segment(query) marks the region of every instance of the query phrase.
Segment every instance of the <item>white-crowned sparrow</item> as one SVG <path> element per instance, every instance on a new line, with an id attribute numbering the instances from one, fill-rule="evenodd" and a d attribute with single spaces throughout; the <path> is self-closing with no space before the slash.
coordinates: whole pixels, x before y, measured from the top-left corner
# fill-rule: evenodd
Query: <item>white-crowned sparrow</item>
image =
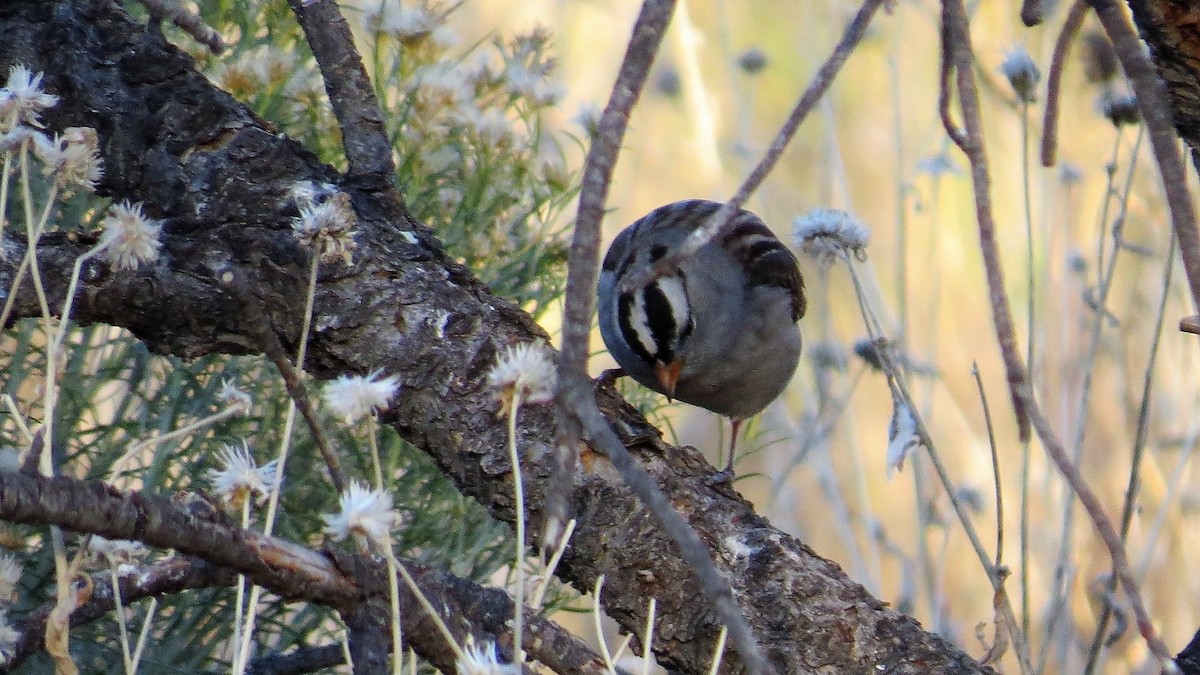
<path id="1" fill-rule="evenodd" d="M 719 209 L 721 203 L 691 199 L 662 206 L 633 223 L 615 238 L 604 259 L 598 288 L 599 324 L 603 339 L 618 365 L 639 383 L 668 397 L 703 407 L 733 420 L 733 434 L 726 472 L 730 476 L 740 422 L 758 413 L 782 393 L 798 365 L 802 340 L 797 324 L 806 309 L 802 278 L 793 255 L 755 214 L 740 209 L 715 238 L 682 262 L 673 274 L 661 277 L 632 292 L 618 292 L 623 278 L 632 271 L 645 269 L 675 247 Z"/>

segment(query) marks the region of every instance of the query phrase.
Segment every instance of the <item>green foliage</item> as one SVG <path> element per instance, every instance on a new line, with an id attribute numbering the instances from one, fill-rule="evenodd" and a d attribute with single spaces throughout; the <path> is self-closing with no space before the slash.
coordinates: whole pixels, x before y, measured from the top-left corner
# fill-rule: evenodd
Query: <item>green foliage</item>
<path id="1" fill-rule="evenodd" d="M 567 245 L 561 215 L 575 191 L 559 145 L 541 123 L 541 114 L 558 96 L 546 80 L 551 70 L 547 35 L 537 33 L 506 41 L 496 38 L 451 54 L 445 15 L 423 7 L 429 31 L 411 35 L 386 4 L 377 12 L 348 16 L 364 20 L 359 45 L 373 70 L 398 160 L 396 183 L 414 216 L 434 228 L 449 250 L 496 290 L 538 315 L 562 294 Z M 62 351 L 53 443 L 60 474 L 112 481 L 117 487 L 163 494 L 213 491 L 208 471 L 220 468 L 218 449 L 245 441 L 260 466 L 278 455 L 290 403 L 274 367 L 258 358 L 214 355 L 190 362 L 154 355 L 131 335 L 105 325 L 69 329 Z M 190 38 L 172 32 L 172 40 L 193 52 L 202 70 L 264 118 L 335 165 L 341 164 L 340 139 L 312 56 L 285 2 L 211 0 L 200 3 L 203 19 L 228 39 L 232 48 L 219 58 L 202 53 Z M 512 560 L 509 528 L 493 521 L 479 505 L 459 494 L 424 454 L 385 429 L 378 438 L 385 475 L 403 521 L 394 533 L 397 553 L 482 582 Z M 186 673 L 228 668 L 235 601 L 234 589 L 189 591 L 160 599 L 140 671 L 146 673 Z M 45 417 L 41 392 L 46 380 L 46 327 L 40 319 L 21 321 L 0 336 L 0 391 L 12 397 L 20 416 L 0 415 L 0 443 L 10 457 L 30 446 L 18 420 L 36 429 Z M 337 511 L 337 500 L 316 447 L 302 424 L 292 435 L 275 534 L 317 547 L 323 540 L 321 514 Z M 257 653 L 336 641 L 341 635 L 329 610 L 311 605 L 287 605 L 269 596 L 258 608 Z M 43 528 L 10 526 L 0 541 L 19 558 L 23 571 L 14 611 L 21 613 L 54 599 L 54 551 Z M 84 673 L 121 670 L 122 653 L 113 616 L 72 631 L 71 652 Z M 134 443 L 165 436 L 227 408 L 220 394 L 227 381 L 250 393 L 251 412 L 230 416 L 122 459 Z M 347 430 L 330 417 L 325 424 L 352 477 L 372 475 L 369 447 L 360 430 Z M 60 197 L 48 226 L 76 227 L 98 217 L 100 207 L 91 196 L 64 203 Z M 144 601 L 128 611 L 134 639 L 146 610 Z M 20 194 L 5 204 L 12 221 L 23 222 Z M 50 197 L 48 181 L 34 186 L 33 202 Z M 86 543 L 81 536 L 67 534 L 68 555 Z M 262 528 L 264 508 L 255 507 L 250 526 Z M 27 665 L 37 672 L 51 667 L 41 655 Z M 464 85 L 445 95 L 448 82 Z"/>

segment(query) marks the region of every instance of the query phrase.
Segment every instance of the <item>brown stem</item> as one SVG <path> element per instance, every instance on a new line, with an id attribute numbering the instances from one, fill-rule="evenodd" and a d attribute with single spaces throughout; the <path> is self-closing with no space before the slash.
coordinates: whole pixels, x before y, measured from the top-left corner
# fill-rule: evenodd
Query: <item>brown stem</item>
<path id="1" fill-rule="evenodd" d="M 1047 89 L 1042 128 L 1041 161 L 1043 167 L 1051 167 L 1056 163 L 1058 130 L 1058 122 L 1061 100 L 1061 81 L 1070 49 L 1090 9 L 1085 0 L 1075 0 L 1071 7 L 1056 39 L 1047 78 Z"/>
<path id="2" fill-rule="evenodd" d="M 1095 10 L 1137 98 L 1138 107 L 1149 134 L 1152 149 L 1158 167 L 1194 306 L 1200 312 L 1200 235 L 1186 179 L 1186 172 L 1178 147 L 1178 139 L 1171 115 L 1171 109 L 1161 82 L 1122 6 L 1111 0 L 1087 0 Z"/>
<path id="3" fill-rule="evenodd" d="M 303 30 L 321 71 L 333 112 L 341 130 L 343 146 L 349 166 L 347 178 L 370 190 L 383 191 L 391 189 L 395 167 L 382 113 L 360 55 L 354 45 L 352 33 L 336 2 L 325 0 L 314 2 L 303 0 L 289 0 L 289 4 Z"/>
<path id="4" fill-rule="evenodd" d="M 819 69 L 776 135 L 766 153 L 728 201 L 712 215 L 706 224 L 691 234 L 684 243 L 671 250 L 643 273 L 628 274 L 622 284 L 624 291 L 643 287 L 654 279 L 675 270 L 682 261 L 694 254 L 697 250 L 714 237 L 761 184 L 775 167 L 797 130 L 831 85 L 842 67 L 862 39 L 871 20 L 886 0 L 865 0 L 843 33 L 833 51 Z"/>

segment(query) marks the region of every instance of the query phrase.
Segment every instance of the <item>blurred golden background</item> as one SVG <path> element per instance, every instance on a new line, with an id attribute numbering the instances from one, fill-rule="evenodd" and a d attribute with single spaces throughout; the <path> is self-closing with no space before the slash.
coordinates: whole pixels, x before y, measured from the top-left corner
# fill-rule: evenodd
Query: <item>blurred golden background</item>
<path id="1" fill-rule="evenodd" d="M 849 211 L 871 230 L 868 262 L 858 265 L 872 308 L 911 364 L 910 383 L 941 457 L 989 552 L 994 555 L 997 506 L 987 430 L 972 368 L 977 363 L 995 426 L 1004 517 L 1003 562 L 1011 572 L 1006 588 L 1020 616 L 1022 458 L 985 290 L 971 185 L 964 156 L 948 141 L 937 115 L 939 46 L 937 2 L 897 2 L 879 15 L 825 98 L 801 128 L 779 167 L 747 204 L 789 241 L 792 218 L 820 205 Z M 1120 517 L 1171 235 L 1155 168 L 1136 124 L 1115 128 L 1097 103 L 1105 87 L 1122 96 L 1126 85 L 1089 82 L 1084 62 L 1098 56 L 1077 40 L 1065 64 L 1058 166 L 1043 168 L 1038 159 L 1047 69 L 1066 6 L 1052 8 L 1043 27 L 1024 28 L 1015 1 L 974 5 L 972 29 L 1005 280 L 1024 354 L 1029 337 L 1028 302 L 1033 301 L 1033 375 L 1038 397 L 1069 449 L 1080 435 L 1084 473 L 1116 523 Z M 737 487 L 779 526 L 800 537 L 879 596 L 981 657 L 992 637 L 992 590 L 922 449 L 912 454 L 900 471 L 889 472 L 886 460 L 892 404 L 885 378 L 854 355 L 853 344 L 868 335 L 844 264 L 824 271 L 801 256 L 810 298 L 810 313 L 801 323 L 808 352 L 787 394 L 767 411 L 744 444 Z M 688 197 L 727 199 L 753 166 L 858 7 L 849 3 L 708 2 L 681 2 L 641 103 L 633 114 L 609 199 L 608 237 L 657 205 Z M 1155 621 L 1172 650 L 1182 649 L 1200 622 L 1200 587 L 1195 575 L 1197 486 L 1189 461 L 1197 439 L 1197 338 L 1175 330 L 1190 309 L 1177 273 L 1170 286 L 1152 383 L 1146 450 L 1128 550 Z M 1028 474 L 1028 618 L 1033 663 L 1048 672 L 1082 673 L 1104 595 L 1099 589 L 1110 559 L 1079 507 L 1064 527 L 1068 498 L 1062 481 L 1035 439 Z M 541 24 L 552 31 L 564 95 L 557 122 L 583 137 L 578 118 L 603 108 L 639 3 L 578 2 L 468 3 L 455 16 L 467 27 L 520 31 Z M 715 463 L 729 431 L 716 415 L 682 405 L 667 410 L 678 439 L 705 450 Z M 1036 100 L 1023 111 L 1000 67 L 1010 52 L 1026 50 L 1043 75 Z M 1145 645 L 1129 626 L 1096 673 L 1147 672 Z M 1121 247 L 1094 350 L 1101 276 L 1114 257 L 1112 227 L 1124 211 Z M 1026 200 L 1033 234 L 1032 295 L 1027 282 Z M 813 363 L 814 352 L 828 359 L 844 356 L 842 369 Z M 1019 670 L 1010 652 L 999 665 L 1008 673 Z M 606 355 L 593 359 L 593 374 L 612 364 Z M 1081 417 L 1086 378 L 1091 400 Z"/>

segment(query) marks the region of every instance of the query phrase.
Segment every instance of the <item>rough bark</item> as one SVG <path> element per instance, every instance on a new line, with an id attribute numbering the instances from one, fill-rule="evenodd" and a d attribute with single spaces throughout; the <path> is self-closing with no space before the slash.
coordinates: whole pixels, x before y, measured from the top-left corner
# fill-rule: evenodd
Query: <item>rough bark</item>
<path id="1" fill-rule="evenodd" d="M 1149 47 L 1159 74 L 1167 88 L 1176 129 L 1192 151 L 1200 150 L 1200 8 L 1188 0 L 1129 0 L 1138 31 Z"/>
<path id="2" fill-rule="evenodd" d="M 246 333 L 244 308 L 223 291 L 218 279 L 234 267 L 248 282 L 285 345 L 297 343 L 307 257 L 292 238 L 290 190 L 299 180 L 337 183 L 351 195 L 359 217 L 355 265 L 325 267 L 320 278 L 308 368 L 318 378 L 382 369 L 401 377 L 404 388 L 383 419 L 435 460 L 447 476 L 504 522 L 514 519 L 504 428 L 485 378 L 500 348 L 547 336 L 529 317 L 488 289 L 443 253 L 433 233 L 409 217 L 397 195 L 346 182 L 304 148 L 276 132 L 194 71 L 190 59 L 105 0 L 19 1 L 0 4 L 0 68 L 17 62 L 46 73 L 47 88 L 63 100 L 44 117 L 51 129 L 92 125 L 100 134 L 107 173 L 100 191 L 115 198 L 142 201 L 150 215 L 165 219 L 163 255 L 155 265 L 134 273 L 113 273 L 101 261 L 87 266 L 74 318 L 126 327 L 156 351 L 184 356 L 256 351 L 256 342 Z M 610 390 L 601 390 L 598 404 L 631 450 L 710 547 L 767 655 L 781 672 L 973 673 L 985 671 L 965 654 L 867 593 L 838 567 L 766 522 L 731 488 L 707 484 L 712 469 L 694 449 L 673 447 Z M 649 596 L 659 598 L 655 650 L 666 667 L 686 672 L 704 672 L 719 629 L 693 577 L 602 457 L 585 450 L 568 508 L 579 524 L 558 574 L 583 589 L 605 574 L 604 606 L 625 628 L 640 633 Z M 522 410 L 519 441 L 524 452 L 533 532 L 538 532 L 554 422 L 553 409 Z M 74 259 L 92 243 L 88 237 L 53 235 L 44 239 L 37 253 L 52 296 L 61 299 Z M 0 288 L 10 287 L 17 255 L 0 262 Z M 33 297 L 24 291 L 16 307 L 21 315 L 37 314 Z M 723 665 L 727 673 L 741 670 L 734 656 Z M 19 251 L 20 240 L 9 240 L 4 246 Z"/>

